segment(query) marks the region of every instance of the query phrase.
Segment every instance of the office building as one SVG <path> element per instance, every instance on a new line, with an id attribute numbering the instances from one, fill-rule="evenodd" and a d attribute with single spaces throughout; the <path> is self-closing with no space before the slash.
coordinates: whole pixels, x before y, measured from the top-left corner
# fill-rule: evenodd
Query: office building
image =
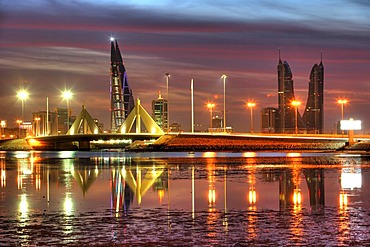
<path id="1" fill-rule="evenodd" d="M 168 103 L 166 99 L 163 99 L 159 91 L 158 99 L 152 101 L 152 118 L 163 131 L 167 131 L 168 115 Z"/>
<path id="2" fill-rule="evenodd" d="M 324 123 L 324 108 L 323 110 L 324 102 L 324 67 L 322 63 L 322 58 L 319 64 L 314 64 L 311 71 L 309 79 L 309 85 L 308 96 L 305 110 L 302 118 L 308 133 L 313 133 L 318 134 L 323 133 Z"/>
<path id="3" fill-rule="evenodd" d="M 111 131 L 115 133 L 122 124 L 135 105 L 133 95 L 128 83 L 127 75 L 126 71 L 121 54 L 117 41 L 111 38 L 111 70 L 110 68 L 111 76 L 110 86 L 111 106 Z"/>
<path id="4" fill-rule="evenodd" d="M 278 78 L 278 107 L 276 125 L 276 132 L 281 133 L 293 133 L 295 129 L 295 109 L 291 103 L 295 99 L 294 92 L 293 77 L 292 72 L 289 65 L 285 60 L 283 63 L 280 57 L 280 51 L 279 54 L 279 62 L 277 66 Z M 300 116 L 297 117 L 300 119 Z"/>
<path id="5" fill-rule="evenodd" d="M 271 107 L 267 107 L 269 108 L 263 108 L 261 111 L 262 130 L 262 133 L 275 133 L 276 126 L 277 110 L 278 109 Z"/>

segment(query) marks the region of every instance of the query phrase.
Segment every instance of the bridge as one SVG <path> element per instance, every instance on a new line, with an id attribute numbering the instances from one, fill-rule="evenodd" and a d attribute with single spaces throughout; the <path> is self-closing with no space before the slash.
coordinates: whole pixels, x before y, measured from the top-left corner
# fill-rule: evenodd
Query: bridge
<path id="1" fill-rule="evenodd" d="M 27 141 L 32 148 L 36 150 L 89 150 L 94 147 L 99 149 L 106 148 L 123 148 L 128 145 L 137 140 L 146 141 L 152 141 L 162 136 L 164 133 L 142 106 L 137 98 L 136 105 L 116 133 L 104 133 L 94 121 L 91 116 L 83 105 L 80 113 L 68 131 L 66 135 L 39 136 L 26 138 Z M 143 132 L 141 128 L 141 123 L 143 123 L 147 132 Z M 136 125 L 135 132 L 131 132 L 134 126 Z"/>
<path id="2" fill-rule="evenodd" d="M 94 147 L 98 149 L 123 148 L 128 145 L 135 141 L 152 141 L 162 136 L 162 134 L 150 133 L 100 133 L 98 134 L 86 134 L 64 135 L 47 136 L 31 137 L 26 138 L 30 146 L 35 150 L 76 150 L 87 151 Z"/>

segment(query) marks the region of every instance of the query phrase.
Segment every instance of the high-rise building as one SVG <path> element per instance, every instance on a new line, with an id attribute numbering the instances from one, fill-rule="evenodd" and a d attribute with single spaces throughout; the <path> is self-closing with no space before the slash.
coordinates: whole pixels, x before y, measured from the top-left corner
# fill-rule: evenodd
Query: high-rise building
<path id="1" fill-rule="evenodd" d="M 113 132 L 117 131 L 133 108 L 134 108 L 134 101 L 132 91 L 129 86 L 126 71 L 118 44 L 116 40 L 111 39 L 111 80 L 110 85 L 111 107 L 111 131 Z"/>
<path id="2" fill-rule="evenodd" d="M 57 114 L 57 131 L 58 135 L 63 135 L 67 133 L 69 129 L 68 126 L 68 112 L 67 108 L 59 108 L 59 106 L 56 110 Z"/>
<path id="3" fill-rule="evenodd" d="M 288 132 L 293 132 L 295 128 L 295 108 L 290 104 L 295 98 L 294 94 L 293 79 L 292 73 L 289 65 L 286 61 L 282 62 L 280 58 L 280 51 L 279 53 L 279 62 L 277 66 L 278 78 L 278 107 L 276 127 L 276 132 L 281 133 Z M 300 116 L 297 117 L 300 119 Z"/>
<path id="4" fill-rule="evenodd" d="M 54 135 L 58 135 L 57 112 L 49 112 L 48 117 L 46 111 L 40 111 L 38 112 L 34 112 L 32 113 L 33 119 L 33 124 L 32 122 L 33 128 L 33 135 L 37 136 Z M 65 129 L 61 127 L 61 134 L 65 133 Z M 65 117 L 64 110 L 61 116 Z M 61 121 L 65 121 L 62 118 Z M 61 126 L 63 125 L 61 122 Z M 61 111 L 58 112 L 61 113 Z M 48 123 L 46 121 L 47 119 Z"/>
<path id="5" fill-rule="evenodd" d="M 152 103 L 152 117 L 159 127 L 162 128 L 163 131 L 167 131 L 168 111 L 168 104 L 167 100 L 162 98 L 161 94 L 159 92 L 158 98 L 157 100 L 153 100 Z"/>
<path id="6" fill-rule="evenodd" d="M 261 111 L 262 130 L 262 133 L 275 133 L 276 125 L 277 109 L 272 107 L 266 107 L 268 108 L 263 108 Z"/>
<path id="7" fill-rule="evenodd" d="M 324 125 L 323 121 L 324 117 L 323 105 L 324 101 L 324 95 L 323 91 L 324 85 L 324 67 L 322 63 L 322 58 L 319 64 L 314 64 L 311 71 L 309 79 L 309 86 L 307 102 L 304 114 L 303 115 L 303 121 L 308 132 L 313 133 L 322 133 Z"/>

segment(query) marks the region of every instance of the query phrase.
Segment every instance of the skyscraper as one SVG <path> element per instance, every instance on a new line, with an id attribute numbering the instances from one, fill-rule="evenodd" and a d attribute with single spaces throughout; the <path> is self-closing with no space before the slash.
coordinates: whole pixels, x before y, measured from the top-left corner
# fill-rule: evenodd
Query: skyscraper
<path id="1" fill-rule="evenodd" d="M 134 107 L 134 101 L 132 91 L 129 86 L 126 71 L 120 51 L 118 45 L 117 41 L 112 38 L 111 41 L 111 80 L 110 84 L 111 106 L 111 131 L 114 132 L 121 126 L 125 119 Z"/>
<path id="2" fill-rule="evenodd" d="M 323 123 L 324 115 L 323 106 L 324 96 L 323 92 L 324 84 L 324 67 L 322 63 L 322 57 L 320 63 L 320 64 L 314 64 L 311 71 L 309 79 L 309 86 L 307 102 L 304 114 L 303 115 L 303 121 L 308 132 L 315 133 L 322 133 L 324 125 Z"/>
<path id="3" fill-rule="evenodd" d="M 167 131 L 168 113 L 168 102 L 167 100 L 162 98 L 161 94 L 159 92 L 158 98 L 157 100 L 153 100 L 152 103 L 152 117 L 157 124 L 163 131 Z"/>
<path id="4" fill-rule="evenodd" d="M 277 66 L 278 78 L 278 107 L 276 127 L 276 132 L 281 133 L 294 131 L 295 125 L 295 116 L 294 107 L 292 107 L 291 103 L 295 98 L 294 94 L 293 79 L 292 73 L 288 63 L 286 61 L 282 62 L 280 58 L 280 50 L 279 53 L 279 62 Z"/>

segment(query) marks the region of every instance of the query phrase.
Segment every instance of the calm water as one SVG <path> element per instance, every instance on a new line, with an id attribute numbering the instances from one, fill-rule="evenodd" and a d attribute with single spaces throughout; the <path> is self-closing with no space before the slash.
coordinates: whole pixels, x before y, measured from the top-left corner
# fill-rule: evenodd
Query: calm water
<path id="1" fill-rule="evenodd" d="M 318 153 L 151 153 L 97 152 L 0 152 L 0 246 L 124 245 L 148 245 L 200 246 L 213 245 L 222 246 L 239 245 L 272 246 L 293 245 L 362 246 L 370 244 L 370 157 L 365 155 L 324 154 Z"/>

